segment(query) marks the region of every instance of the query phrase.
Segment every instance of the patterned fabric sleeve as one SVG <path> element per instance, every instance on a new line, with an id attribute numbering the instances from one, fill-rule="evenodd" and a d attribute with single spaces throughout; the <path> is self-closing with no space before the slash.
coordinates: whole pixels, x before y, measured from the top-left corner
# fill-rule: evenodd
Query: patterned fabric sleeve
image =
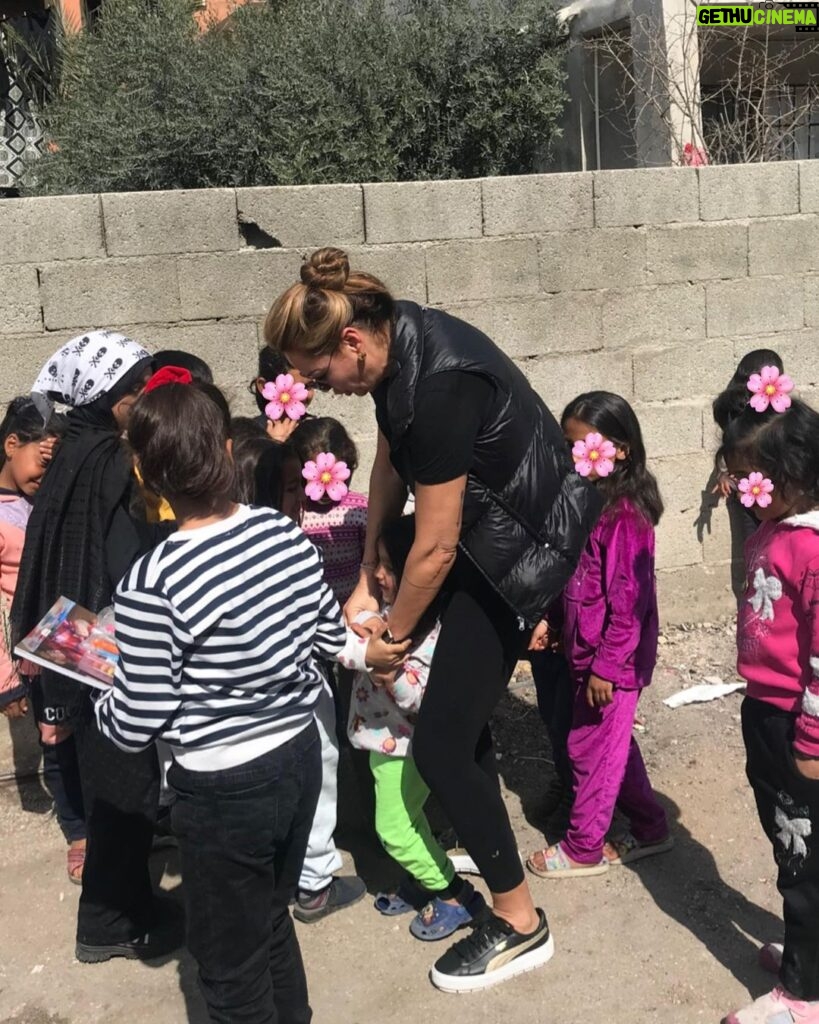
<path id="1" fill-rule="evenodd" d="M 796 719 L 795 728 L 794 749 L 800 753 L 813 758 L 819 758 L 819 561 L 815 561 L 809 565 L 802 591 L 802 609 L 809 628 L 811 678 L 803 694 L 800 712 Z"/>

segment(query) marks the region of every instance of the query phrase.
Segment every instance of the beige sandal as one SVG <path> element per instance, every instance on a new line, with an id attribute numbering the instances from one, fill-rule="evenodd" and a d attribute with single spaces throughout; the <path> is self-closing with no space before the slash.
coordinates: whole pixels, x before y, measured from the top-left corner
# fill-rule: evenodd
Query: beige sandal
<path id="1" fill-rule="evenodd" d="M 537 851 L 527 859 L 526 866 L 532 873 L 542 878 L 556 878 L 594 876 L 604 873 L 609 870 L 609 863 L 604 856 L 599 863 L 581 864 L 571 861 L 562 849 L 561 844 L 557 844 Z M 542 861 L 542 866 L 535 860 L 539 856 Z"/>

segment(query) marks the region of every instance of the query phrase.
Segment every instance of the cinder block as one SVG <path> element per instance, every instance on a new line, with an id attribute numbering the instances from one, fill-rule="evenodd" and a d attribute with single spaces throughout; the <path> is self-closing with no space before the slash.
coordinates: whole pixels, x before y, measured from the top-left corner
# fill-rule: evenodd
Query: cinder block
<path id="1" fill-rule="evenodd" d="M 371 184 L 363 185 L 366 229 L 366 239 L 368 243 L 404 242 L 477 237 L 482 234 L 481 180 L 453 180 Z"/>
<path id="2" fill-rule="evenodd" d="M 705 338 L 705 292 L 702 284 L 673 284 L 605 293 L 602 306 L 603 334 L 606 346 L 613 348 L 642 345 L 657 345 L 673 341 L 682 342 L 698 341 Z"/>
<path id="3" fill-rule="evenodd" d="M 804 280 L 804 300 L 805 324 L 809 326 L 819 326 L 819 277 L 806 277 Z"/>
<path id="4" fill-rule="evenodd" d="M 708 402 L 702 409 L 702 422 L 703 450 L 711 456 L 715 455 L 721 442 L 722 434 L 713 417 L 712 402 Z M 714 398 L 719 390 L 719 386 L 715 386 Z"/>
<path id="5" fill-rule="evenodd" d="M 0 337 L 0 402 L 7 402 L 17 395 L 28 394 L 40 370 L 46 362 L 64 343 L 72 338 L 76 332 L 69 331 L 15 335 L 8 334 L 4 332 Z"/>
<path id="6" fill-rule="evenodd" d="M 321 247 L 330 245 L 343 247 L 364 242 L 363 195 L 361 185 L 334 185 L 240 188 L 235 191 L 239 215 L 252 221 L 286 247 L 308 246 Z"/>
<path id="7" fill-rule="evenodd" d="M 41 272 L 41 295 L 46 329 L 105 327 L 113 323 L 124 322 L 140 323 L 171 322 L 181 319 L 175 260 L 167 258 L 150 257 L 135 259 L 55 263 L 45 265 Z"/>
<path id="8" fill-rule="evenodd" d="M 726 337 L 740 335 L 761 334 L 801 329 L 804 322 L 803 289 L 801 280 L 787 277 L 757 277 L 740 280 L 706 283 L 706 324 L 708 337 Z"/>
<path id="9" fill-rule="evenodd" d="M 355 396 L 341 396 L 317 393 L 311 406 L 311 412 L 316 415 L 332 417 L 342 422 L 350 435 L 358 443 L 360 438 L 377 435 L 377 427 L 373 402 L 369 399 Z M 356 480 L 357 489 L 367 489 L 362 486 L 364 482 L 359 475 Z"/>
<path id="10" fill-rule="evenodd" d="M 238 250 L 239 244 L 235 192 L 231 189 L 203 189 L 148 192 L 108 193 L 101 196 L 105 228 L 106 248 L 110 256 L 125 256 L 176 253 L 189 253 Z"/>
<path id="11" fill-rule="evenodd" d="M 646 237 L 644 232 L 630 228 L 609 230 L 595 229 L 545 234 L 539 241 L 541 288 L 548 292 L 595 289 L 644 284 L 646 279 Z"/>
<path id="12" fill-rule="evenodd" d="M 730 339 L 692 344 L 678 345 L 657 350 L 646 349 L 637 351 L 633 354 L 635 396 L 642 401 L 712 399 L 723 388 L 734 372 L 735 366 L 733 345 Z"/>
<path id="13" fill-rule="evenodd" d="M 744 512 L 734 500 L 728 503 L 722 497 L 717 504 L 713 500 L 715 496 L 708 494 L 707 497 L 711 500 L 709 508 L 710 514 L 704 513 L 702 533 L 704 562 L 708 564 L 719 564 L 735 560 L 743 561 L 744 534 L 742 529 Z"/>
<path id="14" fill-rule="evenodd" d="M 180 258 L 177 263 L 182 319 L 191 320 L 219 317 L 243 317 L 264 315 L 281 292 L 299 280 L 300 254 L 291 250 L 244 250 L 234 254 L 216 254 Z"/>
<path id="15" fill-rule="evenodd" d="M 256 370 L 259 346 L 257 342 L 256 321 L 251 319 L 240 321 L 223 320 L 216 322 L 179 323 L 158 325 L 146 324 L 120 324 L 116 328 L 143 343 L 151 352 L 166 349 L 180 349 L 194 354 L 205 360 L 213 371 L 215 381 L 220 387 L 246 389 Z M 251 398 L 250 412 L 256 408 Z M 244 411 L 244 398 L 241 393 L 242 407 Z M 237 416 L 244 412 L 236 411 Z"/>
<path id="16" fill-rule="evenodd" d="M 99 257 L 105 255 L 99 199 L 94 195 L 72 195 L 68 196 L 14 199 L 4 199 L 0 204 L 0 264 L 12 264 Z"/>
<path id="17" fill-rule="evenodd" d="M 426 269 L 424 249 L 420 246 L 389 246 L 367 246 L 348 249 L 351 269 L 365 271 L 379 278 L 389 289 L 395 298 L 412 300 L 424 304 L 427 300 Z"/>
<path id="18" fill-rule="evenodd" d="M 665 507 L 665 511 L 657 530 L 657 568 L 672 568 L 703 563 L 702 543 L 698 538 L 697 524 L 702 492 L 706 487 L 711 471 L 711 461 L 703 452 L 702 456 L 684 455 L 654 460 L 651 467 L 658 480 Z"/>
<path id="19" fill-rule="evenodd" d="M 447 305 L 447 311 L 475 326 L 486 334 L 513 358 L 535 356 L 549 353 L 590 351 L 602 347 L 601 314 L 599 302 L 595 298 L 589 299 L 588 293 L 562 293 L 532 300 L 505 300 L 493 302 Z"/>
<path id="20" fill-rule="evenodd" d="M 644 168 L 623 170 L 606 170 L 594 172 L 594 205 L 595 223 L 598 227 L 655 224 L 674 222 L 696 222 L 699 218 L 698 186 L 696 172 L 693 168 Z"/>
<path id="21" fill-rule="evenodd" d="M 734 340 L 734 355 L 737 365 L 745 354 L 756 349 L 771 349 L 779 354 L 783 360 L 787 373 L 793 377 L 798 394 L 802 395 L 804 388 L 808 387 L 819 386 L 819 325 L 798 331 L 759 337 L 740 338 Z"/>
<path id="22" fill-rule="evenodd" d="M 533 295 L 539 291 L 537 248 L 534 240 L 526 239 L 505 240 L 487 239 L 478 241 L 447 242 L 431 246 L 426 253 L 428 294 L 430 303 L 441 303 Z"/>
<path id="23" fill-rule="evenodd" d="M 748 271 L 748 230 L 745 224 L 699 224 L 694 226 L 684 225 L 648 229 L 646 235 L 648 281 L 658 283 L 744 277 Z"/>
<path id="24" fill-rule="evenodd" d="M 802 215 L 783 219 L 768 218 L 749 224 L 749 272 L 753 277 L 771 274 L 796 274 L 801 272 L 819 270 L 819 215 Z"/>
<path id="25" fill-rule="evenodd" d="M 716 619 L 735 612 L 736 606 L 731 589 L 730 564 L 725 563 L 713 565 L 696 565 L 683 568 L 660 570 L 657 575 L 659 608 L 661 621 L 665 624 L 675 624 Z"/>
<path id="26" fill-rule="evenodd" d="M 799 161 L 800 212 L 805 213 L 819 213 L 819 163 L 814 159 Z"/>
<path id="27" fill-rule="evenodd" d="M 558 420 L 566 405 L 581 393 L 593 390 L 607 390 L 621 395 L 631 402 L 633 395 L 632 372 L 630 359 L 617 357 L 605 352 L 595 353 L 564 354 L 528 360 L 519 364 L 533 386 Z"/>
<path id="28" fill-rule="evenodd" d="M 34 332 L 42 330 L 42 322 L 37 268 L 33 265 L 5 266 L 1 273 L 2 283 L 0 290 L 0 330 L 7 333 Z"/>
<path id="29" fill-rule="evenodd" d="M 483 180 L 483 231 L 486 236 L 554 231 L 594 227 L 592 175 L 588 173 L 556 173 L 548 174 L 488 178 Z"/>
<path id="30" fill-rule="evenodd" d="M 639 418 L 649 460 L 672 456 L 699 453 L 703 451 L 702 424 L 703 400 L 692 402 L 674 402 L 635 406 L 635 412 Z"/>
<path id="31" fill-rule="evenodd" d="M 792 214 L 799 212 L 799 165 L 793 161 L 733 165 L 717 165 L 699 168 L 700 216 L 702 220 L 730 220 Z"/>

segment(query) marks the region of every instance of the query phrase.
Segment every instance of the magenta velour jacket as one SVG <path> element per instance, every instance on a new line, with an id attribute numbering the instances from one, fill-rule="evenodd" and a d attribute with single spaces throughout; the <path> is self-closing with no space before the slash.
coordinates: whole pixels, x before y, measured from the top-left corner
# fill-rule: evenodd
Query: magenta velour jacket
<path id="1" fill-rule="evenodd" d="M 593 530 L 563 597 L 563 640 L 565 652 L 573 678 L 578 685 L 584 685 L 592 673 L 622 689 L 639 689 L 650 683 L 656 661 L 659 629 L 655 575 L 655 538 L 653 525 L 627 499 L 622 499 L 604 513 Z"/>

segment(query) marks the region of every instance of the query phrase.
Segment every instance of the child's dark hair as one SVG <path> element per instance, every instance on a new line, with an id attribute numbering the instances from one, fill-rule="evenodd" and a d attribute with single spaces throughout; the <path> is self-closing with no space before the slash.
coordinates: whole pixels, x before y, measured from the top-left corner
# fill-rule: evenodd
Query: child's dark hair
<path id="1" fill-rule="evenodd" d="M 784 365 L 782 359 L 775 351 L 767 349 L 757 349 L 747 353 L 740 361 L 734 374 L 727 386 L 714 400 L 712 407 L 714 419 L 724 434 L 729 423 L 743 412 L 747 405 L 751 395 L 747 387 L 748 378 L 766 366 L 775 366 L 780 372 L 784 372 Z"/>
<path id="2" fill-rule="evenodd" d="M 661 518 L 664 508 L 656 478 L 647 468 L 645 447 L 639 422 L 630 404 L 620 396 L 606 391 L 596 391 L 581 394 L 566 406 L 561 417 L 561 424 L 564 428 L 570 418 L 586 423 L 627 453 L 625 459 L 615 463 L 615 470 L 609 475 L 598 480 L 596 484 L 604 496 L 607 509 L 623 498 L 628 500 L 655 526 Z"/>
<path id="3" fill-rule="evenodd" d="M 415 514 L 401 517 L 384 525 L 378 539 L 384 545 L 398 584 L 404 573 L 407 559 L 415 537 Z M 420 638 L 429 632 L 439 615 L 442 598 L 440 592 L 422 615 L 413 632 L 414 637 Z"/>
<path id="4" fill-rule="evenodd" d="M 257 436 L 248 434 L 240 437 L 234 435 L 233 458 L 236 475 L 234 497 L 236 501 L 281 510 L 283 497 L 283 468 L 287 459 L 296 457 L 289 446 L 277 443 L 265 435 Z"/>
<path id="5" fill-rule="evenodd" d="M 239 416 L 231 418 L 231 436 L 235 443 L 250 438 L 263 438 L 270 439 L 264 426 L 259 423 L 257 419 L 252 417 Z"/>
<path id="6" fill-rule="evenodd" d="M 338 420 L 328 417 L 316 417 L 305 420 L 292 435 L 290 442 L 302 464 L 315 459 L 316 455 L 322 452 L 331 452 L 338 461 L 344 461 L 352 475 L 358 467 L 358 452 L 355 444 L 344 427 Z"/>
<path id="7" fill-rule="evenodd" d="M 213 384 L 214 378 L 210 366 L 200 357 L 182 350 L 162 350 L 153 355 L 155 371 L 168 366 L 177 366 L 188 370 L 195 382 Z"/>
<path id="8" fill-rule="evenodd" d="M 128 440 L 139 461 L 139 466 L 146 488 L 172 501 L 176 497 L 202 500 L 204 507 L 215 508 L 233 493 L 235 473 L 232 460 L 227 450 L 227 442 L 230 435 L 230 410 L 222 393 L 213 385 L 195 382 L 191 384 L 166 384 L 140 396 L 134 404 L 128 424 Z"/>
<path id="9" fill-rule="evenodd" d="M 7 406 L 5 415 L 0 425 L 0 468 L 6 463 L 5 442 L 11 435 L 16 436 L 21 444 L 36 442 L 52 436 L 59 436 L 64 432 L 65 422 L 61 416 L 52 415 L 46 423 L 31 397 L 20 396 L 11 400 Z"/>
<path id="10" fill-rule="evenodd" d="M 264 412 L 269 400 L 263 397 L 256 386 L 257 379 L 261 378 L 267 381 L 274 381 L 277 376 L 292 371 L 285 356 L 279 351 L 266 346 L 259 351 L 257 377 L 251 381 L 249 388 L 255 399 L 260 412 Z"/>
<path id="11" fill-rule="evenodd" d="M 760 472 L 772 481 L 779 493 L 795 500 L 799 511 L 805 511 L 819 505 L 819 412 L 798 399 L 792 398 L 790 407 L 783 413 L 777 413 L 771 408 L 762 413 L 757 412 L 750 406 L 728 424 L 721 446 L 717 454 L 717 462 L 733 463 L 743 470 Z"/>

